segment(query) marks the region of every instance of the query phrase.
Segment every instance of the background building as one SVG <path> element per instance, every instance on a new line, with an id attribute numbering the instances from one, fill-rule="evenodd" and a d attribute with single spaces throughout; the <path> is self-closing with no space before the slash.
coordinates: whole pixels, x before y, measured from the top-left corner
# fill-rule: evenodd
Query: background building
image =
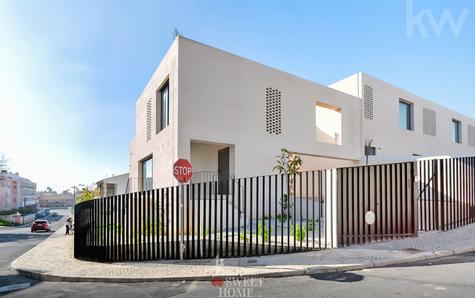
<path id="1" fill-rule="evenodd" d="M 70 207 L 73 207 L 75 203 L 74 200 L 73 194 L 67 191 L 65 191 L 60 194 L 58 194 L 54 192 L 44 192 L 39 194 L 38 199 L 38 208 L 51 208 L 62 209 Z"/>
<path id="2" fill-rule="evenodd" d="M 37 196 L 36 187 L 36 183 L 33 182 L 26 178 L 19 176 L 19 173 L 11 173 L 4 170 L 0 174 L 0 210 L 6 210 L 15 209 L 23 207 L 33 206 L 36 204 Z"/>
<path id="3" fill-rule="evenodd" d="M 100 197 L 107 196 L 111 196 L 121 194 L 125 194 L 130 186 L 137 181 L 134 179 L 129 180 L 129 173 L 125 173 L 120 175 L 114 175 L 110 177 L 105 178 L 95 183 L 100 191 Z"/>

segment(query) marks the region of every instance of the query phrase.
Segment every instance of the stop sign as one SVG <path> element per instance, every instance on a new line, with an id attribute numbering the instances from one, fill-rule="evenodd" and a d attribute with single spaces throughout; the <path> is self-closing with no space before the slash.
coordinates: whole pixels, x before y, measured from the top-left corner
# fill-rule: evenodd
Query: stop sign
<path id="1" fill-rule="evenodd" d="M 184 159 L 180 159 L 175 162 L 175 163 L 173 167 L 173 173 L 175 177 L 179 182 L 184 183 L 188 182 L 191 179 L 192 175 L 192 167 L 188 160 Z"/>

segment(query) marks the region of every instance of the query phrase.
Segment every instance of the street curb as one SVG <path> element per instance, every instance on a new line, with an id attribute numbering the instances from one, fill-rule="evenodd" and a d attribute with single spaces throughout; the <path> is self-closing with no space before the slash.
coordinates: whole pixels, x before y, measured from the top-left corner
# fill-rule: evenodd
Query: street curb
<path id="1" fill-rule="evenodd" d="M 286 271 L 253 274 L 221 275 L 210 275 L 174 277 L 146 278 L 126 277 L 122 278 L 114 277 L 90 277 L 68 276 L 60 276 L 45 272 L 37 272 L 33 270 L 28 270 L 16 267 L 14 261 L 11 266 L 14 271 L 23 276 L 43 281 L 66 282 L 96 282 L 119 283 L 156 282 L 197 281 L 209 281 L 215 278 L 255 278 L 259 277 L 264 278 L 275 278 L 297 276 L 318 274 L 319 273 L 332 273 L 359 270 L 409 263 L 418 261 L 434 259 L 475 251 L 475 247 L 467 248 L 464 248 L 452 251 L 441 251 L 420 253 L 417 255 L 396 259 L 389 259 L 357 264 L 333 265 L 321 265 L 309 266 L 302 269 L 290 269 Z"/>

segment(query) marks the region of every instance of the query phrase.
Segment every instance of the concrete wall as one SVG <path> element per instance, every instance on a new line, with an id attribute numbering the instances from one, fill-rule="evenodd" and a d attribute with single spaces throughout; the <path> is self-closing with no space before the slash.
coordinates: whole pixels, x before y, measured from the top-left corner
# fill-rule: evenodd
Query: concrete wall
<path id="1" fill-rule="evenodd" d="M 373 120 L 363 118 L 362 125 L 362 141 L 373 139 L 373 146 L 377 148 L 377 156 L 373 160 L 403 160 L 405 155 L 408 160 L 412 155 L 431 156 L 443 155 L 456 156 L 465 156 L 475 154 L 475 147 L 468 146 L 468 133 L 467 124 L 475 125 L 475 120 L 432 102 L 385 82 L 363 73 L 358 73 L 330 86 L 351 94 L 359 94 L 359 97 L 363 98 L 362 86 L 367 85 L 373 87 Z M 414 130 L 406 130 L 399 127 L 399 99 L 413 104 Z M 425 134 L 423 130 L 423 108 L 427 108 L 436 112 L 436 136 Z M 451 122 L 453 118 L 462 122 L 462 144 L 452 143 Z"/>
<path id="2" fill-rule="evenodd" d="M 282 146 L 302 155 L 323 158 L 318 162 L 310 161 L 312 166 L 303 165 L 305 169 L 315 166 L 324 168 L 353 165 L 364 161 L 364 143 L 371 138 L 377 150 L 377 156 L 369 160 L 402 160 L 411 158 L 413 154 L 424 155 L 450 155 L 454 156 L 475 154 L 475 148 L 467 145 L 467 122 L 475 125 L 475 121 L 363 73 L 356 74 L 326 87 L 272 68 L 179 36 L 173 43 L 138 100 L 136 106 L 136 134 L 130 145 L 130 179 L 141 179 L 141 160 L 153 155 L 154 188 L 177 184 L 172 174 L 172 165 L 177 158 L 191 159 L 196 171 L 217 171 L 217 158 L 211 158 L 215 149 L 201 145 L 230 146 L 230 172 L 237 177 L 244 177 L 271 174 L 276 158 Z M 317 141 L 316 111 L 315 106 L 317 102 L 341 108 L 341 145 Z M 266 88 L 278 89 L 281 94 L 281 134 L 270 134 L 266 127 Z M 157 91 L 168 78 L 170 88 L 170 125 L 162 131 L 156 132 Z M 408 131 L 399 128 L 399 98 L 414 104 L 414 131 Z M 422 130 L 422 107 L 433 109 L 437 114 L 437 137 L 424 134 Z M 364 119 L 363 88 L 366 84 L 373 88 L 373 120 Z M 452 144 L 450 127 L 452 118 L 462 121 L 462 144 Z M 151 139 L 147 140 L 147 101 L 151 102 Z M 139 189 L 141 183 L 135 183 Z"/>
<path id="3" fill-rule="evenodd" d="M 131 191 L 139 189 L 142 175 L 141 170 L 141 161 L 148 157 L 153 156 L 153 170 L 154 174 L 153 187 L 156 188 L 173 185 L 175 184 L 172 174 L 172 166 L 178 155 L 177 151 L 178 137 L 178 121 L 177 117 L 178 103 L 178 44 L 179 40 L 175 39 L 168 51 L 137 101 L 136 106 L 136 134 L 130 144 L 129 169 L 130 185 L 132 185 Z M 157 114 L 156 116 L 157 105 L 157 91 L 160 87 L 168 78 L 169 82 L 170 122 L 168 127 L 158 133 L 156 132 Z M 147 120 L 147 102 L 151 100 L 151 139 L 147 140 L 146 132 Z"/>
<path id="4" fill-rule="evenodd" d="M 195 140 L 235 145 L 235 176 L 240 177 L 267 174 L 271 173 L 280 148 L 285 147 L 292 151 L 323 156 L 336 157 L 359 160 L 362 150 L 359 131 L 360 123 L 360 100 L 348 95 L 231 54 L 181 37 L 179 44 L 179 132 L 178 154 L 183 158 L 190 158 L 190 140 Z M 317 101 L 340 107 L 342 112 L 342 146 L 316 142 L 315 105 Z M 282 92 L 282 133 L 278 135 L 269 134 L 266 130 L 266 87 L 277 89 Z"/>

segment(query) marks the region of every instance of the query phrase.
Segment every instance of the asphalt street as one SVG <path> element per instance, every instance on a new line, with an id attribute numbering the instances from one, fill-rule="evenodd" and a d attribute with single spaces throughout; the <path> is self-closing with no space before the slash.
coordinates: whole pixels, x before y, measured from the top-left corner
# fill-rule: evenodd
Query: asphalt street
<path id="1" fill-rule="evenodd" d="M 38 282 L 29 288 L 9 293 L 6 297 L 160 297 L 244 297 L 287 297 L 437 297 L 474 297 L 475 289 L 475 252 L 462 255 L 447 257 L 435 260 L 418 262 L 402 265 L 340 273 L 320 274 L 283 278 L 275 278 L 247 281 L 247 285 L 236 285 L 234 281 L 227 281 L 223 284 L 207 282 L 163 282 L 141 283 L 92 283 Z"/>
<path id="2" fill-rule="evenodd" d="M 20 276 L 10 269 L 11 262 L 44 240 L 57 230 L 63 226 L 67 218 L 68 214 L 68 210 L 51 210 L 58 212 L 58 216 L 50 216 L 46 219 L 52 224 L 52 228 L 50 232 L 42 232 L 30 233 L 30 224 L 14 227 L 0 227 L 0 291 L 4 286 L 16 285 L 24 283 L 29 283 L 33 285 L 37 283 L 37 281 Z M 6 293 L 0 292 L 1 295 Z M 47 257 L 54 257 L 52 256 L 44 256 Z"/>

